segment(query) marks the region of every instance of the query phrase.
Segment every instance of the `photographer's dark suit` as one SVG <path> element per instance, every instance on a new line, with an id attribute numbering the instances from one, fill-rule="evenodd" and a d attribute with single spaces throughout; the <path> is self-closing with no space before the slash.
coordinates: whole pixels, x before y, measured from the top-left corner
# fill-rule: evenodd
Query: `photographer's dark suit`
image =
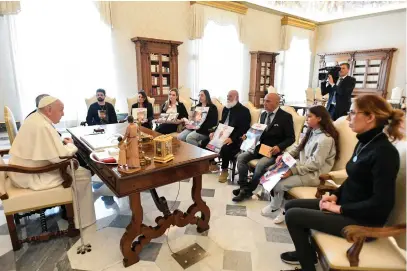
<path id="1" fill-rule="evenodd" d="M 251 195 L 252 191 L 256 189 L 259 183 L 261 177 L 265 172 L 267 168 L 275 162 L 275 158 L 283 152 L 284 150 L 295 142 L 295 136 L 292 116 L 288 113 L 280 108 L 276 112 L 274 117 L 263 133 L 260 138 L 260 144 L 257 145 L 254 153 L 245 152 L 238 156 L 238 163 L 239 181 L 240 189 Z M 271 147 L 278 146 L 281 152 L 271 157 L 272 158 L 265 157 L 258 153 L 261 143 Z M 247 182 L 247 176 L 249 167 L 248 164 L 252 159 L 260 159 L 256 166 L 252 179 L 250 183 Z M 267 124 L 267 112 L 263 112 L 260 118 L 260 124 Z"/>
<path id="2" fill-rule="evenodd" d="M 329 98 L 327 104 L 327 109 L 331 116 L 334 121 L 340 117 L 346 115 L 349 110 L 351 103 L 351 96 L 356 83 L 356 79 L 350 76 L 346 76 L 345 78 L 339 78 L 337 83 L 333 87 L 329 83 L 323 82 L 321 84 L 321 92 L 323 96 L 329 93 Z"/>

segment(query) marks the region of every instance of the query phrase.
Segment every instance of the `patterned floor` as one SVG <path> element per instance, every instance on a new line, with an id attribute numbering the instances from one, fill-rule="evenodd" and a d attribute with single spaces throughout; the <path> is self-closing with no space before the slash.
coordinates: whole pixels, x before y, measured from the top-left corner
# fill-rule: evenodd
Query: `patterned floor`
<path id="1" fill-rule="evenodd" d="M 197 233 L 196 226 L 189 226 L 182 228 L 172 227 L 162 237 L 155 239 L 142 250 L 140 262 L 126 269 L 122 265 L 122 258 L 119 246 L 120 239 L 131 218 L 129 209 L 128 198 L 114 198 L 114 203 L 109 205 L 102 200 L 101 195 L 106 193 L 105 185 L 94 191 L 94 202 L 96 211 L 97 223 L 85 229 L 85 241 L 92 244 L 92 252 L 82 255 L 76 254 L 76 248 L 79 244 L 78 238 L 60 238 L 41 243 L 24 244 L 23 248 L 17 252 L 12 251 L 3 209 L 0 200 L 0 269 L 5 271 L 16 270 L 66 271 L 71 270 L 99 270 L 118 271 L 122 270 L 167 271 L 184 270 L 172 257 L 172 251 L 177 252 L 195 243 L 199 244 L 208 253 L 206 257 L 185 270 L 222 270 L 246 271 L 257 270 L 277 271 L 294 268 L 281 262 L 279 258 L 280 253 L 293 249 L 292 241 L 284 224 L 280 225 L 273 224 L 272 219 L 261 216 L 260 211 L 268 201 L 252 200 L 237 204 L 232 202 L 232 190 L 237 186 L 229 182 L 224 184 L 218 183 L 216 174 L 205 174 L 203 178 L 203 185 L 202 196 L 211 209 L 210 230 L 201 234 Z M 165 186 L 157 189 L 158 195 L 166 197 L 171 210 L 179 209 L 185 211 L 192 203 L 190 195 L 193 180 L 186 180 L 181 182 Z M 144 217 L 143 223 L 149 225 L 155 225 L 154 218 L 161 214 L 155 206 L 150 193 L 142 193 L 142 202 Z M 23 219 L 18 231 L 21 237 L 38 233 L 40 229 L 39 216 L 34 216 Z M 59 207 L 47 211 L 48 219 L 48 228 L 53 229 L 67 229 L 67 222 L 61 219 L 59 213 Z M 97 177 L 93 177 L 95 183 L 100 181 Z"/>

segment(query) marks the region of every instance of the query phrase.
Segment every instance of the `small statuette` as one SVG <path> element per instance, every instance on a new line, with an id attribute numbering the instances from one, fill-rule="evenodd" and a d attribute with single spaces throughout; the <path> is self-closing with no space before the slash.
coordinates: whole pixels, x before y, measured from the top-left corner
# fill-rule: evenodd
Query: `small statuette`
<path id="1" fill-rule="evenodd" d="M 354 156 L 352 160 L 354 161 L 352 162 L 356 162 L 358 158 L 357 156 Z"/>

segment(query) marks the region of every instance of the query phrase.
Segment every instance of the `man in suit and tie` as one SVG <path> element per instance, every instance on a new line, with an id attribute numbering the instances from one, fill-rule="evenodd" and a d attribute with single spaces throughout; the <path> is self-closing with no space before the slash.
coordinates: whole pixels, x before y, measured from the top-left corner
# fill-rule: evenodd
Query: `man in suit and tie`
<path id="1" fill-rule="evenodd" d="M 321 91 L 323 96 L 329 93 L 329 98 L 327 104 L 327 109 L 331 116 L 334 121 L 342 116 L 347 115 L 351 104 L 351 96 L 356 83 L 356 79 L 348 75 L 350 67 L 348 63 L 343 63 L 340 65 L 341 69 L 339 72 L 339 78 L 335 84 L 332 75 L 328 74 L 328 82 L 321 82 Z"/>
<path id="2" fill-rule="evenodd" d="M 268 93 L 264 99 L 264 111 L 260 118 L 260 124 L 267 124 L 267 126 L 260 138 L 259 143 L 256 147 L 253 153 L 249 152 L 242 153 L 238 157 L 238 164 L 239 182 L 240 188 L 233 190 L 234 197 L 232 201 L 239 202 L 251 197 L 253 192 L 257 187 L 261 177 L 269 166 L 275 163 L 276 157 L 284 151 L 284 150 L 295 142 L 295 136 L 292 115 L 279 108 L 280 98 L 277 93 Z M 260 159 L 256 166 L 251 182 L 247 182 L 247 178 L 249 167 L 248 163 L 254 159 Z M 260 145 L 263 144 L 272 147 L 271 152 L 271 157 L 269 158 L 259 154 Z"/>

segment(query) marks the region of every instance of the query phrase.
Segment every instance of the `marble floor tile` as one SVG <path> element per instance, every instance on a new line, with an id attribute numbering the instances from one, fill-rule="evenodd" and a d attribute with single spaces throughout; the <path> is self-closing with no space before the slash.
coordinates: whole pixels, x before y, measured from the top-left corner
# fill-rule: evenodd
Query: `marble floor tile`
<path id="1" fill-rule="evenodd" d="M 109 227 L 121 228 L 125 229 L 129 224 L 131 220 L 131 216 L 125 215 L 117 215 L 114 219 L 109 225 Z"/>
<path id="2" fill-rule="evenodd" d="M 161 243 L 151 242 L 146 245 L 143 248 L 140 254 L 139 253 L 140 260 L 144 261 L 155 262 L 156 259 L 160 251 L 163 244 Z"/>
<path id="3" fill-rule="evenodd" d="M 208 236 L 208 231 L 206 231 L 202 233 L 198 233 L 197 230 L 197 226 L 195 225 L 187 225 L 185 228 L 185 234 L 188 235 L 206 236 Z"/>
<path id="4" fill-rule="evenodd" d="M 137 263 L 132 265 L 132 266 L 125 268 L 122 263 L 122 262 L 114 264 L 106 269 L 102 270 L 105 271 L 161 271 L 161 270 L 157 265 L 156 263 L 141 260 Z"/>
<path id="5" fill-rule="evenodd" d="M 16 267 L 15 261 L 16 261 L 14 252 L 12 250 L 8 252 L 1 256 L 0 257 L 0 266 L 2 271 L 8 271 L 17 270 Z"/>
<path id="6" fill-rule="evenodd" d="M 169 245 L 165 244 L 164 243 L 159 254 L 156 261 L 157 266 L 163 271 L 182 271 L 184 270 L 175 260 L 172 256 L 171 256 L 173 252 L 177 252 L 195 243 L 201 246 L 208 254 L 207 256 L 185 270 L 191 271 L 206 271 L 221 270 L 223 266 L 223 249 L 209 238 L 207 237 L 199 236 L 185 235 L 181 237 L 174 240 L 169 240 Z"/>
<path id="7" fill-rule="evenodd" d="M 85 243 L 90 243 L 92 246 L 92 251 L 83 255 L 76 254 L 77 248 L 80 244 L 80 241 L 76 242 L 67 252 L 72 269 L 87 270 L 102 270 L 118 262 L 122 262 L 122 255 L 120 249 L 120 240 L 125 230 L 120 228 L 114 228 L 108 227 L 93 233 L 85 234 Z"/>
<path id="8" fill-rule="evenodd" d="M 251 251 L 255 249 L 256 243 L 261 242 L 266 242 L 266 238 L 265 234 L 264 227 L 249 219 L 245 217 L 235 216 L 224 216 L 210 223 L 210 227 L 208 237 L 212 239 L 216 243 L 223 248 L 228 250 L 243 251 Z"/>
<path id="9" fill-rule="evenodd" d="M 5 254 L 11 250 L 12 250 L 12 247 L 11 240 L 8 234 L 6 235 L 0 235 L 0 256 L 4 255 Z"/>
<path id="10" fill-rule="evenodd" d="M 295 266 L 283 263 L 280 258 L 280 254 L 289 251 L 295 251 L 294 245 L 290 244 L 265 242 L 256 243 L 255 249 L 251 251 L 252 264 L 253 270 L 260 271 L 273 271 L 288 270 L 292 270 L 296 267 L 301 267 L 299 266 Z"/>
<path id="11" fill-rule="evenodd" d="M 249 200 L 241 203 L 242 205 L 246 206 L 247 210 L 247 217 L 263 226 L 279 228 L 286 228 L 285 223 L 278 224 L 274 224 L 273 220 L 278 214 L 278 212 L 274 212 L 270 217 L 266 217 L 261 215 L 261 210 L 269 204 L 270 203 L 266 201 L 254 200 Z"/>
<path id="12" fill-rule="evenodd" d="M 204 197 L 214 197 L 215 193 L 215 189 L 213 189 L 203 188 L 201 192 L 201 196 Z"/>
<path id="13" fill-rule="evenodd" d="M 235 205 L 231 205 L 227 204 L 226 207 L 226 215 L 235 216 L 240 216 L 247 217 L 246 206 Z"/>
<path id="14" fill-rule="evenodd" d="M 8 235 L 9 233 L 7 224 L 4 224 L 0 226 L 0 236 L 3 235 Z"/>
<path id="15" fill-rule="evenodd" d="M 292 244 L 292 240 L 289 233 L 287 229 L 283 228 L 265 227 L 266 238 L 268 242 L 283 243 L 285 243 Z"/>
<path id="16" fill-rule="evenodd" d="M 223 269 L 237 271 L 252 271 L 251 252 L 239 251 L 225 250 L 224 253 L 223 265 Z"/>

